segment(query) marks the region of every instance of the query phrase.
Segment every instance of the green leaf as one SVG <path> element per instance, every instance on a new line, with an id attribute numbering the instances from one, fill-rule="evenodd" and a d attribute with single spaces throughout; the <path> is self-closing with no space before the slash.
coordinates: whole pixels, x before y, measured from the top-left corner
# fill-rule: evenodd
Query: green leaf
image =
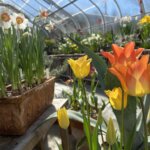
<path id="1" fill-rule="evenodd" d="M 107 65 L 105 61 L 102 56 L 97 55 L 94 51 L 90 50 L 89 48 L 84 46 L 70 37 L 69 37 L 74 43 L 78 45 L 78 47 L 82 50 L 91 58 L 92 58 L 93 65 L 94 65 L 98 73 L 98 78 L 100 82 L 101 88 L 104 89 L 105 89 L 105 85 L 104 80 L 105 74 L 107 69 Z"/>
<path id="2" fill-rule="evenodd" d="M 61 144 L 59 144 L 55 139 L 55 141 L 57 145 L 59 150 L 63 150 L 63 148 Z"/>
<path id="3" fill-rule="evenodd" d="M 87 119 L 84 113 L 83 115 L 83 122 L 84 130 L 87 140 L 89 148 L 89 150 L 92 150 L 92 141 L 91 136 L 90 123 L 88 119 L 88 117 Z"/>
<path id="4" fill-rule="evenodd" d="M 76 149 L 79 150 L 83 147 L 82 146 L 86 143 L 86 136 L 83 136 L 79 141 L 76 146 Z"/>
<path id="5" fill-rule="evenodd" d="M 131 135 L 131 134 L 133 131 L 135 127 L 136 121 L 136 98 L 132 96 L 128 96 L 128 103 L 126 109 L 124 111 L 124 127 L 125 133 L 124 131 L 125 135 L 125 142 L 126 144 L 127 140 Z M 121 129 L 121 111 L 113 110 L 117 119 L 120 129 Z"/>
<path id="6" fill-rule="evenodd" d="M 130 135 L 129 136 L 125 145 L 126 148 L 124 149 L 128 150 L 132 150 L 133 142 L 134 142 L 134 138 L 136 134 L 136 123 Z"/>
<path id="7" fill-rule="evenodd" d="M 98 131 L 99 121 L 97 121 L 96 127 L 95 127 L 93 132 L 92 135 L 92 150 L 100 150 L 101 149 L 99 145 L 98 138 Z"/>
<path id="8" fill-rule="evenodd" d="M 107 72 L 104 79 L 105 81 L 106 89 L 110 89 L 111 90 L 115 87 L 121 87 L 120 83 L 116 76 L 115 76 L 107 70 Z"/>
<path id="9" fill-rule="evenodd" d="M 136 128 L 137 132 L 135 136 L 135 138 L 134 145 L 133 145 L 135 149 L 139 149 L 137 148 L 140 147 L 145 144 L 144 143 L 143 144 L 144 138 L 143 134 L 144 128 L 142 118 L 142 111 L 138 114 L 137 119 L 137 127 Z M 150 93 L 149 95 L 145 95 L 143 99 L 144 103 L 144 110 L 146 118 L 147 118 L 148 112 L 150 108 Z"/>

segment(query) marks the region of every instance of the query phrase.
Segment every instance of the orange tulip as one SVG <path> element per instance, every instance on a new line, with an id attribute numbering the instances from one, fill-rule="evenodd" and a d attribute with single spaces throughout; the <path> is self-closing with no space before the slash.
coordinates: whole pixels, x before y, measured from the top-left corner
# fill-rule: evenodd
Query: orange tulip
<path id="1" fill-rule="evenodd" d="M 150 93 L 150 64 L 148 64 L 149 58 L 149 56 L 147 55 L 143 55 L 140 60 L 136 60 L 136 61 L 129 65 L 128 66 L 128 67 L 118 63 L 110 68 L 109 69 L 110 72 L 116 76 L 120 81 L 125 92 L 132 96 L 144 96 L 146 94 Z"/>
<path id="2" fill-rule="evenodd" d="M 124 48 L 122 47 L 117 46 L 119 45 L 113 44 L 112 43 L 113 54 L 112 54 L 109 52 L 104 52 L 104 51 L 100 53 L 105 57 L 108 58 L 108 59 L 111 64 L 112 65 L 116 65 L 114 64 L 118 63 L 122 64 L 126 66 L 132 62 L 134 62 L 140 55 L 144 49 L 143 48 L 139 48 L 136 50 L 134 50 L 135 43 L 133 42 L 128 42 L 130 43 L 126 44 Z"/>

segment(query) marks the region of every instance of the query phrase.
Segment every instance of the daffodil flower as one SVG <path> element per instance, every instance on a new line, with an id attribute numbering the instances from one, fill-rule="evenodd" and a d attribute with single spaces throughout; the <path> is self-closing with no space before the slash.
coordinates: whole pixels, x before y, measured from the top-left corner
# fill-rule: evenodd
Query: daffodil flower
<path id="1" fill-rule="evenodd" d="M 26 19 L 24 15 L 19 13 L 18 14 L 14 13 L 13 12 L 12 20 L 15 27 L 15 28 L 24 30 L 24 28 L 25 30 L 28 25 L 28 19 Z"/>
<path id="2" fill-rule="evenodd" d="M 2 9 L 0 13 L 0 27 L 4 28 L 5 29 L 9 29 L 11 26 L 12 22 L 11 17 L 12 17 L 9 10 L 7 9 Z"/>

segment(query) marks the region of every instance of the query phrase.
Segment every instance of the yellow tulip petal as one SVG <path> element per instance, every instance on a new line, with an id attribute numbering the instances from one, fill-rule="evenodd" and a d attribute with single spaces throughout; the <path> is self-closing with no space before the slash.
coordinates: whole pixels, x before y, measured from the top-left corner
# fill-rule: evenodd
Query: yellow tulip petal
<path id="1" fill-rule="evenodd" d="M 65 107 L 62 108 L 57 111 L 57 116 L 59 125 L 61 128 L 66 129 L 69 127 L 70 121 L 69 123 L 69 118 L 67 113 L 67 109 L 66 111 Z"/>
<path id="2" fill-rule="evenodd" d="M 122 91 L 120 87 L 118 88 L 114 88 L 112 91 L 110 90 L 105 91 L 106 94 L 109 98 L 110 103 L 113 108 L 117 110 L 121 110 L 122 108 Z M 123 98 L 124 102 L 124 108 L 128 107 L 127 106 L 127 95 L 128 94 L 124 93 L 124 100 Z"/>
<path id="3" fill-rule="evenodd" d="M 93 59 L 86 59 L 89 57 L 86 55 L 84 56 L 77 59 L 78 60 L 69 59 L 68 62 L 70 66 L 73 71 L 74 74 L 77 78 L 82 79 L 86 77 L 87 77 L 90 72 L 90 64 L 92 60 Z"/>

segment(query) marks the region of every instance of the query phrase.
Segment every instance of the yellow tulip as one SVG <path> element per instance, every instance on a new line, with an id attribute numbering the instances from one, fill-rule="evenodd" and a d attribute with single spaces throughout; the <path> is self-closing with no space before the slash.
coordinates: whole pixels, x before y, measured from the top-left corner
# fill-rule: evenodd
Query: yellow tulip
<path id="1" fill-rule="evenodd" d="M 77 59 L 78 60 L 69 59 L 68 62 L 70 66 L 73 71 L 74 74 L 77 78 L 82 79 L 89 75 L 90 69 L 90 64 L 92 60 L 93 59 L 88 59 L 88 56 L 86 55 L 84 56 Z"/>
<path id="2" fill-rule="evenodd" d="M 68 128 L 70 123 L 69 120 L 69 119 L 66 108 L 64 107 L 62 108 L 57 111 L 57 115 L 59 126 L 64 129 L 67 129 Z"/>
<path id="3" fill-rule="evenodd" d="M 123 109 L 122 108 L 122 91 L 120 87 L 119 88 L 115 88 L 111 91 L 112 90 L 106 90 L 105 92 L 106 94 L 109 98 L 110 103 L 114 109 L 119 110 Z M 127 104 L 127 95 L 128 94 L 124 93 L 124 108 L 126 108 Z"/>

